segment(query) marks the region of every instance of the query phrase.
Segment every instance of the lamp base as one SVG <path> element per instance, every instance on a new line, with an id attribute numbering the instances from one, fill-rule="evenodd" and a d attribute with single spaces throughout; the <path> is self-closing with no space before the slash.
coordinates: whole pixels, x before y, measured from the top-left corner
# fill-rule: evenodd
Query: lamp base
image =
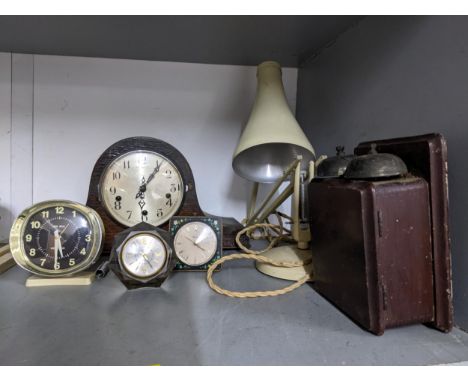
<path id="1" fill-rule="evenodd" d="M 267 275 L 285 280 L 296 281 L 309 274 L 310 281 L 313 281 L 313 266 L 311 261 L 312 256 L 310 250 L 299 249 L 296 245 L 288 245 L 284 246 L 276 247 L 268 251 L 261 254 L 275 261 L 287 262 L 310 261 L 308 264 L 301 266 L 289 268 L 276 266 L 257 261 L 256 261 L 255 265 L 258 271 Z"/>

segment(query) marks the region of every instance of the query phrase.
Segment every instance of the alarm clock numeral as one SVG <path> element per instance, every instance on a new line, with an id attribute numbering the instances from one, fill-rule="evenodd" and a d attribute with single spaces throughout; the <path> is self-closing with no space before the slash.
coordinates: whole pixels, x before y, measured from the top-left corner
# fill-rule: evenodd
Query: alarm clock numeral
<path id="1" fill-rule="evenodd" d="M 119 210 L 122 208 L 121 201 L 122 200 L 116 200 L 114 203 L 114 209 Z"/>
<path id="2" fill-rule="evenodd" d="M 41 214 L 43 218 L 49 218 L 49 211 L 47 210 L 43 211 L 42 210 Z"/>
<path id="3" fill-rule="evenodd" d="M 124 161 L 123 164 L 123 168 L 125 169 L 129 169 L 130 167 L 130 161 L 128 160 L 126 161 Z"/>
<path id="4" fill-rule="evenodd" d="M 55 209 L 57 215 L 63 215 L 64 213 L 64 207 L 60 206 L 57 206 Z"/>
<path id="5" fill-rule="evenodd" d="M 132 212 L 134 211 L 130 210 L 125 211 L 127 212 L 128 216 L 127 220 L 130 220 L 132 215 Z"/>
<path id="6" fill-rule="evenodd" d="M 121 173 L 118 171 L 114 171 L 112 174 L 112 178 L 113 180 L 117 180 L 121 179 Z"/>

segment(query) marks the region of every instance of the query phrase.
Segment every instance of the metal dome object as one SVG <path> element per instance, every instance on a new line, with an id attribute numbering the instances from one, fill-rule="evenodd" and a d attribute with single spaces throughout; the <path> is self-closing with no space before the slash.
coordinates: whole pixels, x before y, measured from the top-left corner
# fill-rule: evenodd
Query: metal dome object
<path id="1" fill-rule="evenodd" d="M 402 159 L 395 155 L 387 153 L 378 153 L 376 150 L 376 144 L 372 144 L 369 154 L 357 156 L 350 162 L 344 174 L 344 178 L 349 179 L 365 179 L 386 178 L 403 176 L 408 173 L 408 169 Z"/>
<path id="2" fill-rule="evenodd" d="M 316 174 L 316 178 L 324 179 L 329 178 L 336 178 L 342 176 L 346 170 L 349 164 L 355 157 L 354 155 L 345 155 L 344 150 L 344 146 L 336 146 L 336 156 L 325 159 L 319 163 L 317 167 Z"/>

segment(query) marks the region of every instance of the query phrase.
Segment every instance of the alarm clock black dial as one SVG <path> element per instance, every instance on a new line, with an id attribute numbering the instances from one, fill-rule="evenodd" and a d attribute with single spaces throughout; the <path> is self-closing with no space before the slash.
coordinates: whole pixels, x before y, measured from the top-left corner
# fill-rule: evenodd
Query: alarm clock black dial
<path id="1" fill-rule="evenodd" d="M 36 204 L 22 212 L 13 225 L 10 235 L 10 246 L 13 257 L 20 266 L 33 273 L 43 276 L 64 276 L 78 272 L 86 268 L 96 260 L 102 249 L 104 230 L 102 221 L 98 214 L 90 208 L 74 202 L 55 200 Z"/>
<path id="2" fill-rule="evenodd" d="M 43 209 L 31 216 L 26 223 L 23 235 L 23 241 L 25 253 L 31 262 L 38 267 L 47 270 L 66 270 L 77 266 L 85 260 L 90 251 L 92 245 L 91 238 L 93 234 L 90 223 L 84 214 L 74 209 L 67 207 L 57 206 Z"/>

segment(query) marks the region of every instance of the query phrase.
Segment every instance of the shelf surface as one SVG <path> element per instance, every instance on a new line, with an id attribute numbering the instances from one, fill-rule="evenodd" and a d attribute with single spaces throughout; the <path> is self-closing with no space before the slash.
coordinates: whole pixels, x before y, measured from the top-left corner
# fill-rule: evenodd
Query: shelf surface
<path id="1" fill-rule="evenodd" d="M 158 289 L 126 290 L 112 273 L 88 287 L 59 287 L 27 288 L 23 285 L 29 274 L 15 266 L 0 277 L 0 364 L 5 365 L 299 365 L 420 365 L 453 363 L 468 361 L 468 334 L 457 329 L 447 334 L 419 325 L 387 330 L 383 336 L 378 337 L 362 330 L 307 285 L 287 295 L 272 298 L 252 299 L 234 299 L 215 294 L 207 285 L 204 272 L 176 272 Z M 224 287 L 241 290 L 265 289 L 282 287 L 288 283 L 259 274 L 248 261 L 226 266 L 214 279 Z"/>
<path id="2" fill-rule="evenodd" d="M 362 18 L 361 16 L 0 16 L 0 51 L 18 53 L 76 56 L 186 62 L 213 64 L 244 65 L 256 65 L 265 60 L 276 60 L 286 67 L 297 67 L 300 62 L 330 42 L 356 22 Z"/>

